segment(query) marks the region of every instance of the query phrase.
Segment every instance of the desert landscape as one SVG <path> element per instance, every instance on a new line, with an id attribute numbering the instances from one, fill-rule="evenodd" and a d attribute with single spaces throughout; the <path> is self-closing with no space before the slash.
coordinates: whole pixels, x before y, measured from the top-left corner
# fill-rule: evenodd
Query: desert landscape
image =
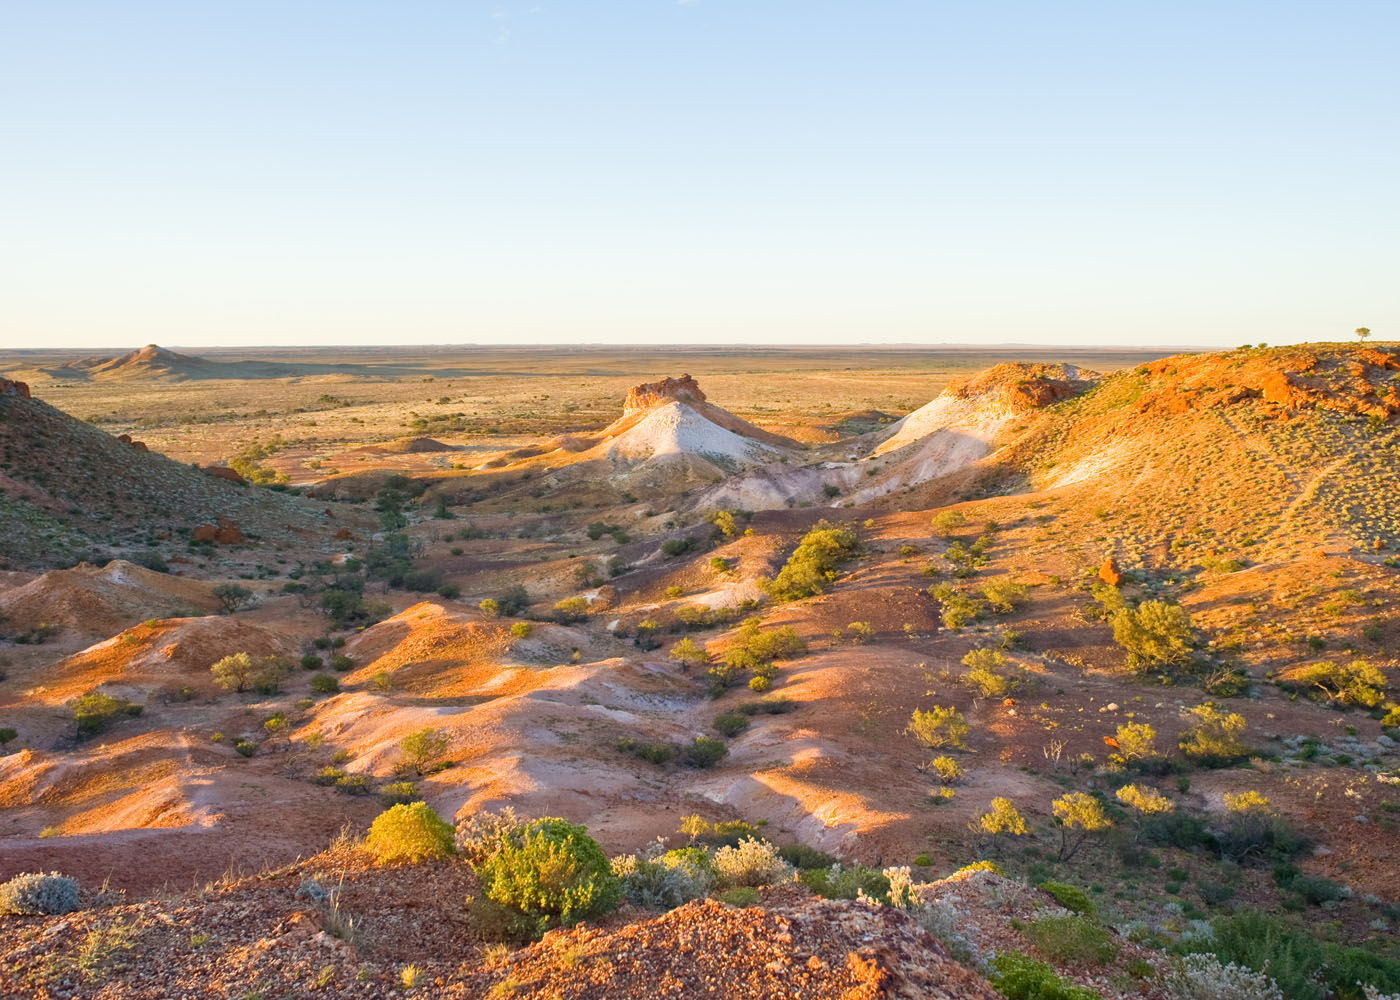
<path id="1" fill-rule="evenodd" d="M 978 997 L 1373 997 L 1400 991 L 1400 609 L 1400 344 L 1365 340 L 1193 352 L 1036 348 L 530 348 L 10 351 L 0 357 L 0 859 L 0 925 L 4 996 Z"/>

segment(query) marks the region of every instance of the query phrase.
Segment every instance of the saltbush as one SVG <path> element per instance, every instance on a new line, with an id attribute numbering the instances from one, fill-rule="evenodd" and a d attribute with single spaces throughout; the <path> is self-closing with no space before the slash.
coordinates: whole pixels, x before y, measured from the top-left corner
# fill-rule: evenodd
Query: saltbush
<path id="1" fill-rule="evenodd" d="M 111 696 L 97 691 L 75 698 L 71 704 L 79 736 L 84 737 L 101 733 L 120 718 L 139 716 L 143 710 L 143 706 L 131 702 L 126 699 Z"/>
<path id="2" fill-rule="evenodd" d="M 890 890 L 890 878 L 881 870 L 858 865 L 844 866 L 836 862 L 825 868 L 804 870 L 799 873 L 799 880 L 816 894 L 829 899 L 855 899 L 862 896 L 877 900 L 887 900 Z"/>
<path id="3" fill-rule="evenodd" d="M 508 805 L 499 811 L 479 810 L 460 820 L 456 832 L 456 848 L 460 855 L 472 866 L 480 866 L 497 852 L 505 839 L 524 825 L 524 820 Z"/>
<path id="4" fill-rule="evenodd" d="M 838 567 L 854 556 L 859 550 L 858 536 L 850 529 L 834 526 L 823 520 L 808 532 L 793 552 L 775 579 L 766 585 L 767 592 L 775 601 L 797 600 L 822 593 L 835 578 Z"/>
<path id="5" fill-rule="evenodd" d="M 26 873 L 17 875 L 0 885 L 0 915 L 55 915 L 68 913 L 79 908 L 80 904 L 78 881 L 53 871 L 49 874 L 39 873 Z"/>
<path id="6" fill-rule="evenodd" d="M 436 814 L 425 802 L 395 805 L 381 813 L 371 824 L 365 843 L 380 864 L 400 861 L 415 862 L 426 859 L 446 858 L 454 853 L 454 828 Z"/>
<path id="7" fill-rule="evenodd" d="M 622 882 L 613 873 L 606 855 L 584 828 L 559 818 L 544 818 L 527 823 L 502 838 L 498 851 L 477 867 L 486 899 L 512 912 L 511 933 L 534 937 L 556 925 L 571 926 L 579 920 L 615 909 L 623 894 Z"/>
<path id="8" fill-rule="evenodd" d="M 671 909 L 697 898 L 703 898 L 708 892 L 713 878 L 707 857 L 702 864 L 691 853 L 666 852 L 659 854 L 625 855 L 612 859 L 611 871 L 621 879 L 624 895 L 629 902 L 639 906 L 656 909 Z"/>
<path id="9" fill-rule="evenodd" d="M 1040 951 L 1053 961 L 1099 964 L 1109 962 L 1118 954 L 1119 948 L 1106 930 L 1095 921 L 1083 916 L 1050 916 L 1033 921 L 1025 929 L 1025 936 Z"/>
<path id="10" fill-rule="evenodd" d="M 936 706 L 926 711 L 915 710 L 912 714 L 906 731 L 925 747 L 937 749 L 948 746 L 961 748 L 965 746 L 965 737 L 971 728 L 963 716 L 954 706 Z"/>
<path id="11" fill-rule="evenodd" d="M 744 838 L 735 847 L 723 846 L 713 852 L 712 862 L 718 883 L 723 887 L 746 886 L 765 886 L 788 880 L 792 875 L 792 868 L 782 858 L 777 848 L 770 843 L 753 838 Z"/>
<path id="12" fill-rule="evenodd" d="M 1063 907 L 1077 914 L 1093 916 L 1095 909 L 1094 904 L 1087 893 L 1079 887 L 1065 883 L 1053 881 L 1046 881 L 1036 884 L 1038 888 L 1048 893 Z"/>
<path id="13" fill-rule="evenodd" d="M 1283 1000 L 1283 993 L 1269 976 L 1232 963 L 1222 963 L 1212 955 L 1191 954 L 1184 957 L 1163 979 L 1163 986 L 1168 1000 Z"/>

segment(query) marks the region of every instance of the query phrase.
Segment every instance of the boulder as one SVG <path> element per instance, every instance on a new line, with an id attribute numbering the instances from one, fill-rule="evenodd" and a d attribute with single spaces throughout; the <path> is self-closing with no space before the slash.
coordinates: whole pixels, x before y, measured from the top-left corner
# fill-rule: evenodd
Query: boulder
<path id="1" fill-rule="evenodd" d="M 0 396 L 7 395 L 19 396 L 26 399 L 31 398 L 30 388 L 27 383 L 0 378 Z"/>

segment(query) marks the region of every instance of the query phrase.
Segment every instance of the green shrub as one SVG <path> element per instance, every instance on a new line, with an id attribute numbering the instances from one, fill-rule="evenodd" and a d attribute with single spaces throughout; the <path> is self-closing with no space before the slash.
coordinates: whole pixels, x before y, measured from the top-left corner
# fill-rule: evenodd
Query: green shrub
<path id="1" fill-rule="evenodd" d="M 380 799 L 387 806 L 398 804 L 408 804 L 421 799 L 415 782 L 404 780 L 387 783 L 380 791 Z"/>
<path id="2" fill-rule="evenodd" d="M 843 866 L 836 862 L 824 868 L 817 868 L 800 871 L 798 876 L 800 881 L 816 894 L 829 899 L 854 899 L 863 894 L 874 899 L 886 900 L 891 889 L 889 878 L 878 869 L 870 868 L 861 865 Z"/>
<path id="3" fill-rule="evenodd" d="M 270 694 L 276 692 L 289 667 L 289 663 L 285 658 L 277 656 L 254 656 L 244 651 L 221 658 L 209 668 L 216 683 L 227 690 L 239 693 L 252 690 Z"/>
<path id="4" fill-rule="evenodd" d="M 745 838 L 733 846 L 724 846 L 715 850 L 712 856 L 712 863 L 718 884 L 725 887 L 742 886 L 766 886 L 789 880 L 793 870 L 782 858 L 778 849 L 769 842 L 753 838 Z"/>
<path id="5" fill-rule="evenodd" d="M 321 657 L 313 654 L 302 655 L 300 662 L 303 669 L 313 671 L 322 669 L 323 661 Z"/>
<path id="6" fill-rule="evenodd" d="M 1325 962 L 1323 948 L 1313 935 L 1289 926 L 1279 918 L 1247 908 L 1211 921 L 1215 936 L 1208 948 L 1222 961 L 1235 964 L 1269 975 L 1280 986 L 1288 1000 L 1324 1000 L 1327 991 L 1319 982 Z"/>
<path id="7" fill-rule="evenodd" d="M 804 844 L 794 844 L 779 848 L 779 854 L 782 859 L 795 868 L 801 870 L 828 868 L 837 862 L 833 856 Z"/>
<path id="8" fill-rule="evenodd" d="M 1303 693 L 1314 700 L 1367 708 L 1378 708 L 1385 700 L 1388 684 L 1384 671 L 1363 660 L 1356 660 L 1344 665 L 1324 662 L 1291 668 L 1281 673 L 1277 679 L 1278 685 L 1288 690 Z"/>
<path id="9" fill-rule="evenodd" d="M 451 856 L 455 852 L 453 827 L 439 816 L 423 801 L 394 805 L 380 814 L 371 824 L 366 839 L 366 845 L 380 864 L 402 861 L 412 863 L 427 859 L 439 859 Z"/>
<path id="10" fill-rule="evenodd" d="M 684 761 L 688 766 L 701 769 L 707 769 L 714 766 L 727 754 L 728 750 L 722 741 L 706 737 L 696 737 L 693 742 L 684 748 Z"/>
<path id="11" fill-rule="evenodd" d="M 749 717 L 742 713 L 733 711 L 720 714 L 713 721 L 713 727 L 723 735 L 731 738 L 742 732 L 749 727 L 750 723 Z"/>
<path id="12" fill-rule="evenodd" d="M 765 591 L 776 601 L 800 600 L 823 592 L 835 578 L 840 565 L 854 557 L 859 549 L 859 540 L 856 533 L 846 528 L 837 527 L 824 520 L 811 529 L 800 542 L 774 580 L 765 584 Z"/>
<path id="13" fill-rule="evenodd" d="M 739 886 L 723 891 L 719 896 L 720 900 L 731 906 L 740 907 L 748 907 L 757 904 L 761 898 L 759 892 L 755 888 L 744 886 Z"/>
<path id="14" fill-rule="evenodd" d="M 1191 650 L 1193 630 L 1190 615 L 1178 605 L 1164 601 L 1150 600 L 1135 608 L 1121 607 L 1111 617 L 1115 641 L 1127 651 L 1129 666 L 1141 670 L 1177 664 L 1186 660 Z"/>
<path id="15" fill-rule="evenodd" d="M 906 731 L 925 747 L 937 749 L 947 746 L 960 748 L 965 746 L 965 737 L 971 729 L 963 715 L 955 707 L 934 705 L 929 711 L 913 711 Z"/>
<path id="16" fill-rule="evenodd" d="M 442 759 L 451 745 L 450 735 L 431 727 L 426 727 L 408 734 L 400 741 L 399 748 L 402 754 L 404 765 L 420 776 L 442 769 Z"/>
<path id="17" fill-rule="evenodd" d="M 40 873 L 20 873 L 0 885 L 0 915 L 60 915 L 76 910 L 81 906 L 77 880 L 53 872 L 48 874 Z"/>
<path id="18" fill-rule="evenodd" d="M 310 680 L 310 690 L 317 694 L 331 694 L 336 693 L 340 690 L 339 683 L 336 678 L 328 674 L 319 673 L 312 676 Z"/>
<path id="19" fill-rule="evenodd" d="M 669 744 L 640 741 L 632 737 L 623 736 L 618 738 L 616 744 L 618 749 L 623 752 L 656 765 L 664 765 L 674 759 L 676 755 L 676 748 Z"/>
<path id="20" fill-rule="evenodd" d="M 929 762 L 928 766 L 944 784 L 955 784 L 963 778 L 964 774 L 962 767 L 952 757 L 941 755 L 934 758 Z"/>
<path id="21" fill-rule="evenodd" d="M 1064 963 L 1070 962 L 1101 965 L 1110 961 L 1118 954 L 1119 948 L 1108 932 L 1096 922 L 1083 915 L 1045 917 L 1031 922 L 1024 931 L 1027 938 L 1037 949 L 1053 961 Z"/>
<path id="22" fill-rule="evenodd" d="M 111 696 L 98 691 L 94 691 L 74 699 L 70 704 L 74 714 L 78 735 L 84 737 L 95 735 L 104 731 L 115 722 L 123 718 L 139 716 L 143 710 L 143 706 L 131 702 L 126 699 Z"/>
<path id="23" fill-rule="evenodd" d="M 1248 725 L 1243 716 L 1236 713 L 1225 713 L 1212 703 L 1204 703 L 1187 711 L 1193 722 L 1179 737 L 1179 748 L 1190 758 L 1199 763 L 1210 765 L 1220 765 L 1234 762 L 1247 754 L 1249 749 L 1238 739 Z"/>
<path id="24" fill-rule="evenodd" d="M 581 621 L 587 617 L 588 607 L 588 602 L 586 598 L 578 596 L 563 599 L 557 602 L 553 607 L 555 619 L 562 624 L 569 624 Z"/>
<path id="25" fill-rule="evenodd" d="M 622 884 L 612 872 L 607 857 L 585 829 L 558 818 L 545 818 L 526 824 L 501 840 L 500 849 L 478 868 L 484 894 L 492 902 L 511 911 L 510 932 L 533 938 L 555 925 L 572 926 L 576 921 L 613 910 L 622 898 Z"/>
<path id="26" fill-rule="evenodd" d="M 1102 1000 L 1098 993 L 1061 978 L 1051 967 L 1019 952 L 1001 952 L 991 960 L 990 980 L 1007 1000 Z"/>
<path id="27" fill-rule="evenodd" d="M 1065 883 L 1053 881 L 1037 882 L 1037 887 L 1051 895 L 1061 906 L 1077 914 L 1092 916 L 1095 910 L 1094 904 L 1087 893 L 1079 887 Z"/>

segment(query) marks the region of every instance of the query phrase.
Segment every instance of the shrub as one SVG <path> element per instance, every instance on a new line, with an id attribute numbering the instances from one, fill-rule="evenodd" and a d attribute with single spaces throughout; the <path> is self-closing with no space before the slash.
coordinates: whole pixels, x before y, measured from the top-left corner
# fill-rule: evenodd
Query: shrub
<path id="1" fill-rule="evenodd" d="M 731 738 L 742 732 L 749 727 L 750 723 L 749 717 L 739 712 L 732 711 L 719 714 L 713 721 L 713 727 L 723 735 Z"/>
<path id="2" fill-rule="evenodd" d="M 788 880 L 792 875 L 792 869 L 782 858 L 777 848 L 769 842 L 750 837 L 740 840 L 736 846 L 723 846 L 714 851 L 712 861 L 717 881 L 722 887 L 747 886 L 755 887 L 769 885 Z"/>
<path id="3" fill-rule="evenodd" d="M 765 589 L 774 600 L 783 601 L 803 599 L 823 592 L 834 579 L 840 565 L 855 556 L 859 548 L 859 538 L 849 529 L 834 526 L 823 520 L 811 529 L 800 542 L 774 580 L 766 584 Z"/>
<path id="4" fill-rule="evenodd" d="M 965 737 L 971 729 L 963 715 L 955 707 L 934 705 L 930 710 L 913 712 L 906 731 L 925 747 L 937 749 L 949 746 L 960 748 L 965 747 Z"/>
<path id="5" fill-rule="evenodd" d="M 1011 679 L 997 671 L 1008 663 L 1006 656 L 998 650 L 982 648 L 972 650 L 963 657 L 962 663 L 970 668 L 961 681 L 984 698 L 1000 698 L 1006 696 L 1016 686 Z"/>
<path id="6" fill-rule="evenodd" d="M 563 624 L 568 624 L 580 621 L 587 617 L 588 603 L 586 598 L 579 596 L 575 596 L 558 601 L 553 608 L 556 620 Z"/>
<path id="7" fill-rule="evenodd" d="M 1063 907 L 1077 914 L 1093 916 L 1095 909 L 1094 904 L 1087 893 L 1079 887 L 1065 883 L 1054 881 L 1045 881 L 1037 884 L 1038 888 L 1048 893 Z"/>
<path id="8" fill-rule="evenodd" d="M 1129 667 L 1144 670 L 1183 662 L 1190 653 L 1192 638 L 1192 625 L 1188 613 L 1178 605 L 1163 601 L 1148 600 L 1135 609 L 1126 607 L 1119 608 L 1111 617 L 1115 641 L 1127 651 Z"/>
<path id="9" fill-rule="evenodd" d="M 693 742 L 684 748 L 684 761 L 688 766 L 701 769 L 707 769 L 714 766 L 727 754 L 728 750 L 722 741 L 706 737 L 696 737 Z"/>
<path id="10" fill-rule="evenodd" d="M 0 728 L 0 751 L 3 751 L 8 744 L 17 738 L 19 734 L 17 730 L 11 727 Z"/>
<path id="11" fill-rule="evenodd" d="M 826 867 L 801 871 L 798 876 L 799 880 L 816 894 L 829 899 L 854 899 L 864 896 L 872 899 L 887 900 L 890 890 L 890 879 L 881 870 L 860 865 L 844 866 L 836 862 Z"/>
<path id="12" fill-rule="evenodd" d="M 533 625 L 528 622 L 520 621 L 512 624 L 509 629 L 509 633 L 513 638 L 522 639 L 529 638 L 533 631 Z"/>
<path id="13" fill-rule="evenodd" d="M 664 765 L 674 759 L 677 752 L 675 747 L 666 743 L 654 743 L 637 740 L 633 737 L 623 736 L 618 738 L 616 744 L 618 749 L 623 752 L 656 765 Z"/>
<path id="14" fill-rule="evenodd" d="M 505 839 L 523 826 L 524 822 L 511 807 L 507 806 L 499 811 L 479 810 L 459 822 L 456 834 L 456 846 L 459 853 L 474 867 L 480 866 L 498 851 Z"/>
<path id="15" fill-rule="evenodd" d="M 953 510 L 944 510 L 934 516 L 931 520 L 931 527 L 936 534 L 945 537 L 958 528 L 963 527 L 968 522 L 965 516 L 961 511 Z"/>
<path id="16" fill-rule="evenodd" d="M 1061 978 L 1049 965 L 1039 962 L 1020 952 L 1009 951 L 997 954 L 991 961 L 990 981 L 1007 1000 L 1102 1000 L 1098 993 Z"/>
<path id="17" fill-rule="evenodd" d="M 837 862 L 833 856 L 804 844 L 785 845 L 779 849 L 779 853 L 783 860 L 798 870 L 820 869 L 828 868 Z"/>
<path id="18" fill-rule="evenodd" d="M 1238 738 L 1243 733 L 1247 723 L 1243 716 L 1235 713 L 1225 713 L 1212 703 L 1205 703 L 1186 711 L 1194 721 L 1181 735 L 1178 746 L 1187 756 L 1200 763 L 1211 764 L 1230 763 L 1246 755 L 1248 750 Z"/>
<path id="19" fill-rule="evenodd" d="M 303 669 L 313 671 L 321 669 L 323 665 L 323 661 L 321 657 L 313 654 L 308 654 L 301 657 L 300 663 Z"/>
<path id="20" fill-rule="evenodd" d="M 515 584 L 493 598 L 489 598 L 479 605 L 484 612 L 505 617 L 514 617 L 518 615 L 528 607 L 530 600 L 529 595 L 523 585 Z M 488 601 L 492 607 L 487 607 Z"/>
<path id="21" fill-rule="evenodd" d="M 111 696 L 98 691 L 94 691 L 73 700 L 70 704 L 74 714 L 78 735 L 82 737 L 94 735 L 104 731 L 115 722 L 122 718 L 139 716 L 144 708 L 125 699 Z"/>
<path id="22" fill-rule="evenodd" d="M 408 804 L 421 799 L 416 785 L 412 781 L 401 780 L 386 784 L 380 791 L 380 799 L 387 806 L 398 804 Z"/>
<path id="23" fill-rule="evenodd" d="M 1302 693 L 1315 700 L 1367 708 L 1377 708 L 1384 702 L 1387 689 L 1387 678 L 1380 669 L 1362 659 L 1344 665 L 1324 662 L 1292 668 L 1281 673 L 1276 681 L 1280 687 Z"/>
<path id="24" fill-rule="evenodd" d="M 691 666 L 697 666 L 708 662 L 710 658 L 703 645 L 698 644 L 688 637 L 685 637 L 672 647 L 668 654 L 670 658 L 680 663 L 683 670 L 688 671 Z"/>
<path id="25" fill-rule="evenodd" d="M 963 778 L 964 774 L 962 767 L 952 757 L 941 755 L 932 759 L 928 766 L 944 784 L 955 784 Z"/>
<path id="26" fill-rule="evenodd" d="M 1299 836 L 1288 821 L 1274 810 L 1266 797 L 1256 791 L 1251 790 L 1238 793 L 1227 793 L 1224 797 L 1226 812 L 1223 822 L 1215 834 L 1221 856 L 1237 861 L 1243 861 L 1255 857 L 1278 860 L 1287 859 L 1297 853 L 1303 845 Z"/>
<path id="27" fill-rule="evenodd" d="M 284 658 L 276 656 L 253 656 L 245 651 L 221 658 L 209 668 L 216 683 L 227 690 L 240 693 L 251 689 L 266 693 L 275 693 L 289 666 Z"/>
<path id="28" fill-rule="evenodd" d="M 1269 976 L 1232 963 L 1224 965 L 1212 955 L 1190 954 L 1181 959 L 1163 978 L 1163 986 L 1168 1000 L 1283 1000 L 1283 993 Z"/>
<path id="29" fill-rule="evenodd" d="M 401 740 L 399 746 L 405 765 L 411 768 L 420 776 L 435 770 L 441 770 L 440 760 L 450 747 L 451 740 L 447 734 L 430 726 L 410 733 Z"/>
<path id="30" fill-rule="evenodd" d="M 1117 727 L 1114 738 L 1119 753 L 1126 761 L 1145 760 L 1156 756 L 1156 730 L 1148 723 L 1128 723 Z"/>
<path id="31" fill-rule="evenodd" d="M 371 824 L 366 839 L 366 845 L 380 864 L 403 861 L 414 863 L 426 859 L 439 859 L 451 856 L 455 851 L 453 827 L 436 814 L 425 802 L 394 805 L 380 814 Z"/>
<path id="32" fill-rule="evenodd" d="M 1053 961 L 1095 964 L 1100 965 L 1110 961 L 1118 954 L 1119 948 L 1108 932 L 1095 921 L 1081 915 L 1045 917 L 1031 922 L 1024 931 L 1027 938 L 1037 949 Z"/>
<path id="33" fill-rule="evenodd" d="M 1213 939 L 1208 949 L 1221 961 L 1270 975 L 1290 1000 L 1323 1000 L 1327 990 L 1319 981 L 1325 962 L 1323 948 L 1313 935 L 1290 927 L 1280 919 L 1255 910 L 1245 909 L 1212 921 Z"/>
<path id="34" fill-rule="evenodd" d="M 994 848 L 999 844 L 1000 837 L 1004 835 L 1022 836 L 1028 833 L 1029 829 L 1023 818 L 1009 798 L 998 797 L 991 800 L 989 810 L 972 821 L 970 825 L 973 830 L 990 837 Z"/>
<path id="35" fill-rule="evenodd" d="M 502 837 L 498 850 L 477 868 L 486 898 L 511 912 L 510 932 L 533 937 L 556 925 L 570 926 L 579 920 L 614 909 L 623 895 L 622 882 L 613 874 L 606 855 L 584 828 L 558 818 L 544 818 L 525 824 Z"/>
<path id="36" fill-rule="evenodd" d="M 72 878 L 53 872 L 48 874 L 40 873 L 25 873 L 17 875 L 0 885 L 0 915 L 61 915 L 75 910 L 81 907 L 78 882 Z"/>
<path id="37" fill-rule="evenodd" d="M 945 628 L 955 631 L 974 623 L 982 616 L 986 609 L 985 605 L 979 598 L 957 590 L 947 584 L 931 586 L 928 593 L 939 602 L 941 609 L 941 620 Z"/>
<path id="38" fill-rule="evenodd" d="M 999 614 L 1009 614 L 1027 601 L 1028 589 L 1024 584 L 1017 583 L 1006 577 L 986 583 L 982 588 L 982 595 L 991 610 Z"/>
<path id="39" fill-rule="evenodd" d="M 246 587 L 236 584 L 226 583 L 215 586 L 211 592 L 223 610 L 225 614 L 232 614 L 242 608 L 251 604 L 255 598 L 253 591 Z"/>
<path id="40" fill-rule="evenodd" d="M 654 909 L 671 909 L 697 898 L 702 898 L 708 893 L 713 877 L 708 863 L 702 863 L 690 854 L 681 852 L 667 852 L 658 857 L 646 855 L 626 855 L 613 859 L 611 865 L 612 872 L 621 879 L 624 897 L 632 904 Z"/>
<path id="41" fill-rule="evenodd" d="M 1070 792 L 1052 801 L 1052 811 L 1060 828 L 1061 836 L 1059 859 L 1066 861 L 1073 857 L 1089 834 L 1108 829 L 1112 824 L 1098 799 L 1084 792 Z"/>
<path id="42" fill-rule="evenodd" d="M 312 676 L 309 683 L 311 692 L 318 694 L 330 694 L 337 693 L 340 689 L 338 680 L 334 676 L 323 673 L 319 673 Z"/>
<path id="43" fill-rule="evenodd" d="M 330 658 L 329 664 L 331 668 L 339 672 L 347 672 L 354 668 L 355 664 L 352 658 L 343 654 L 336 654 Z"/>

